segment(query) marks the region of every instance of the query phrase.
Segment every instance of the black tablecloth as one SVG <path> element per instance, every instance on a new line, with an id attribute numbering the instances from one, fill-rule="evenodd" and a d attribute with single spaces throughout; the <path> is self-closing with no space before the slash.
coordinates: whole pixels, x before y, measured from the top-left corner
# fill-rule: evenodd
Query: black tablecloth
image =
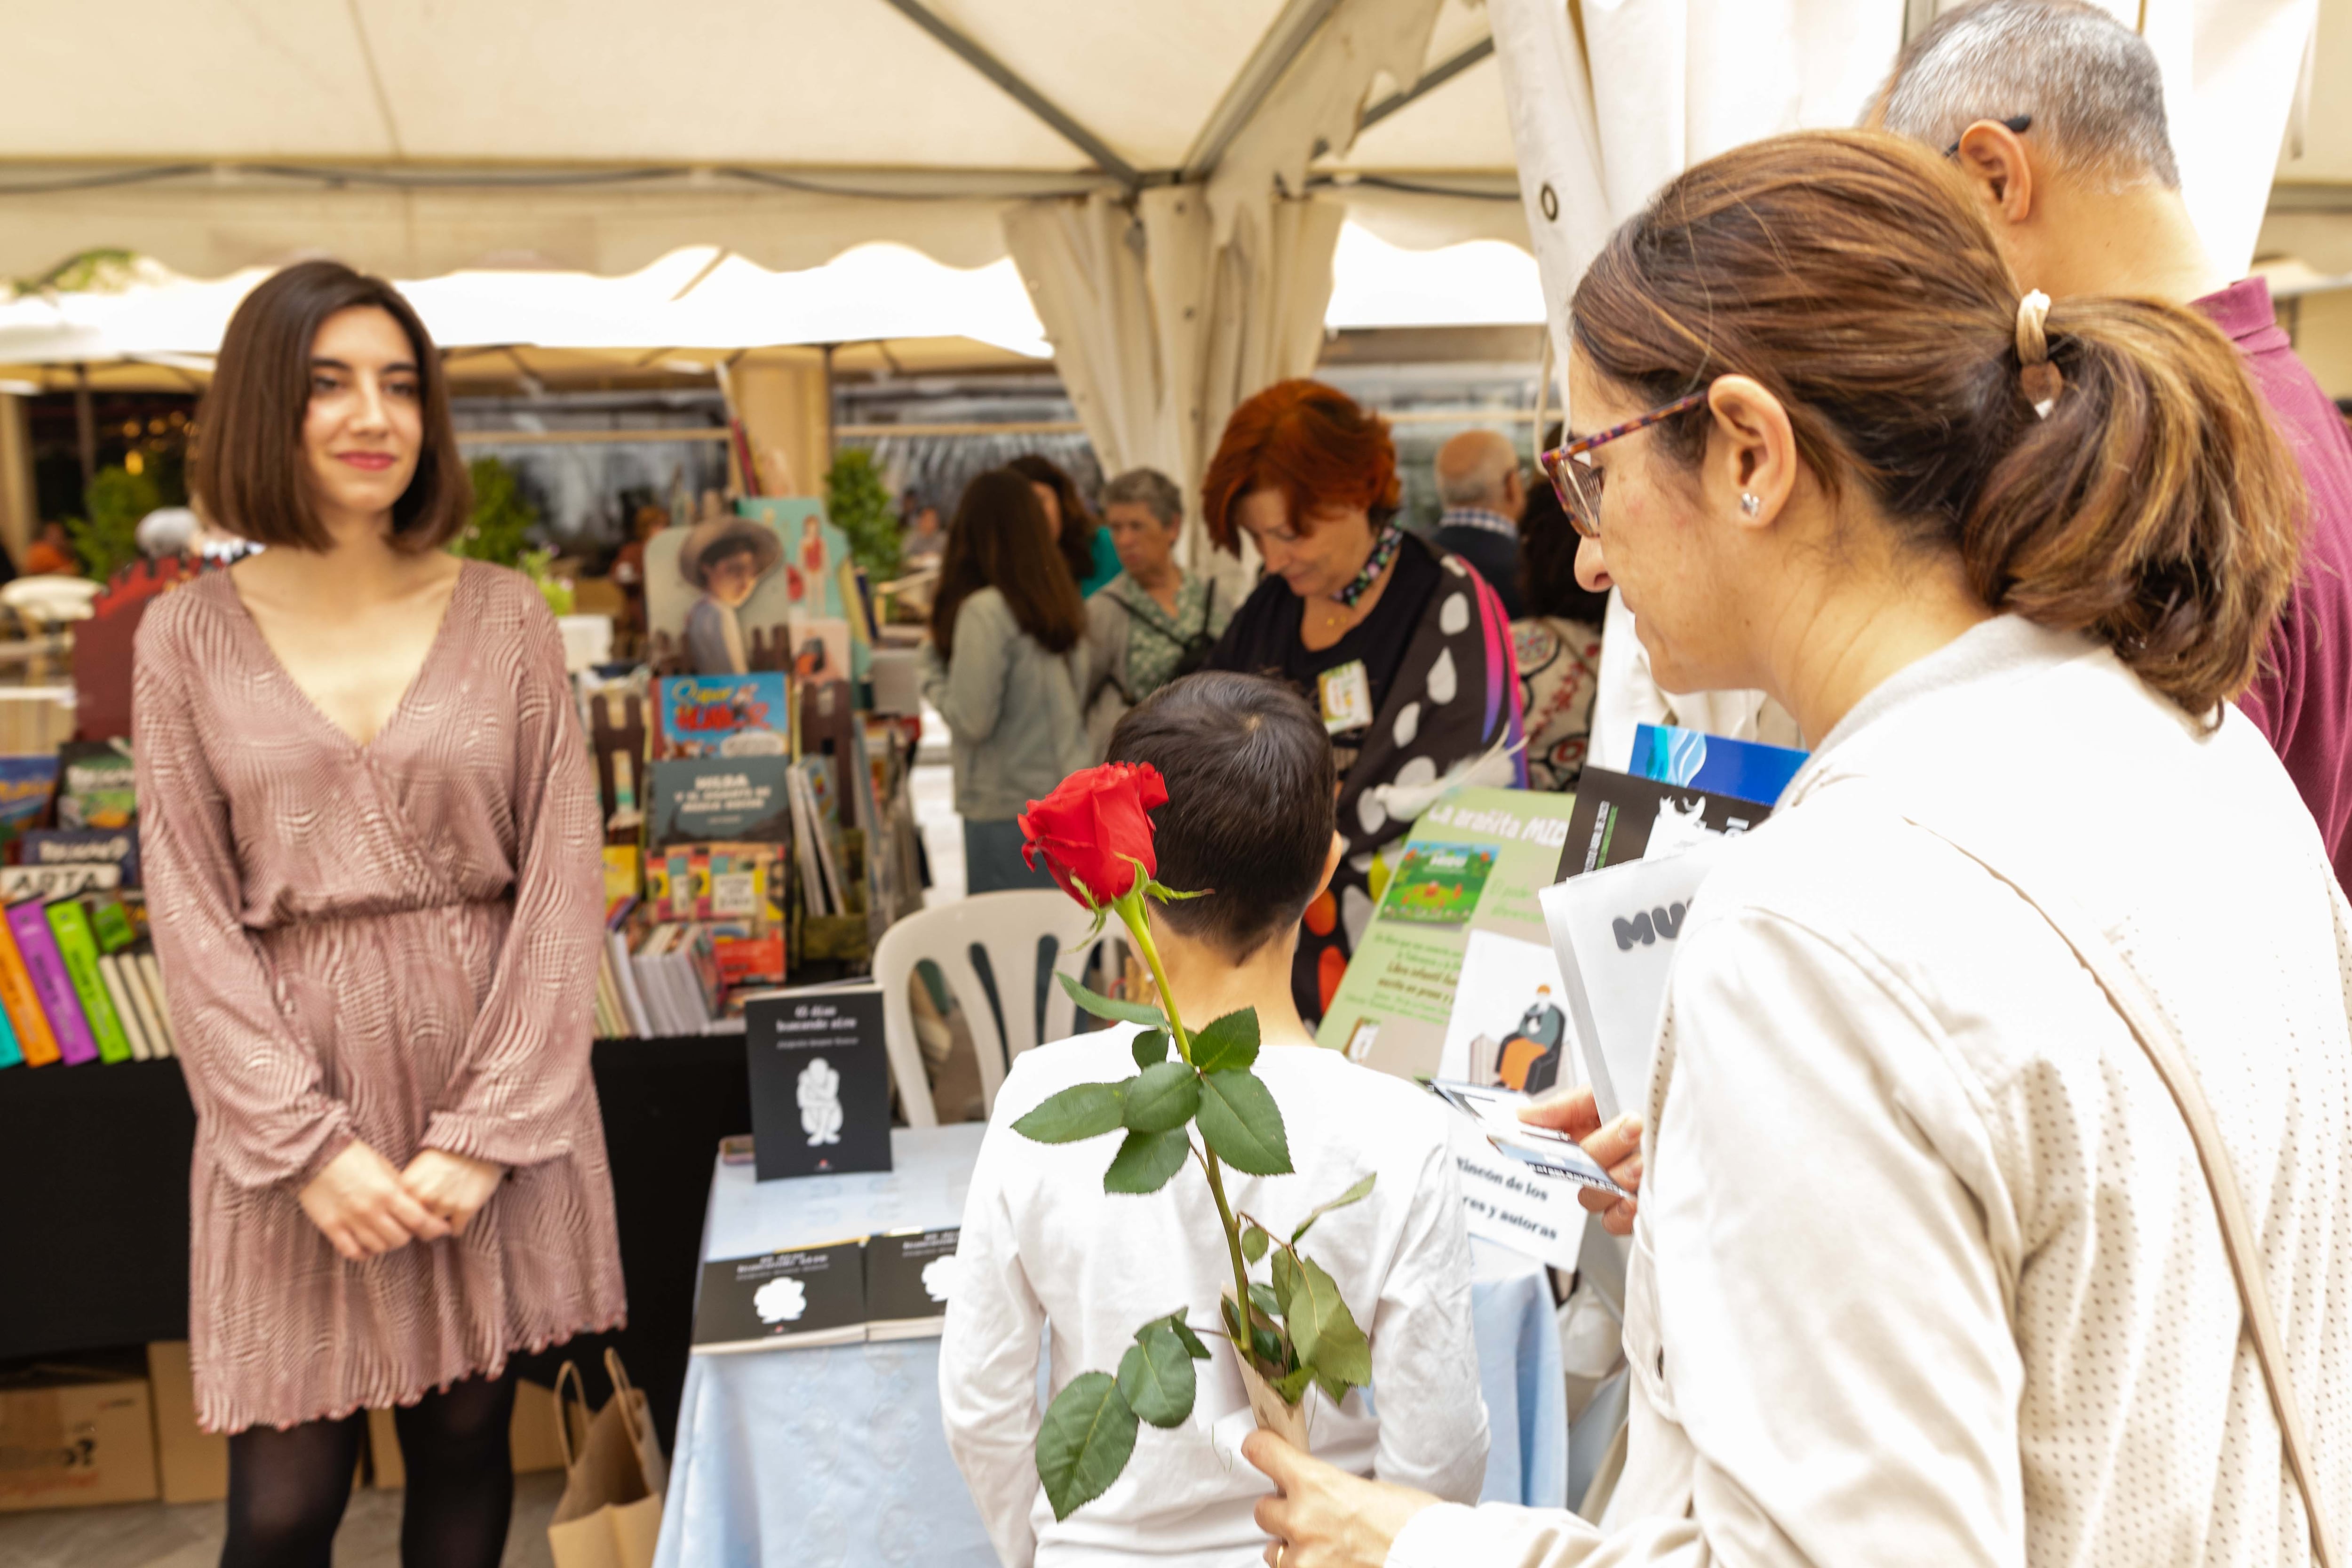
<path id="1" fill-rule="evenodd" d="M 188 1176 L 195 1121 L 177 1062 L 11 1068 L 0 1073 L 0 1362 L 187 1337 Z M 685 1375 L 702 1225 L 717 1141 L 751 1127 L 742 1038 L 727 1037 L 597 1042 L 593 1061 L 610 1153 L 629 1310 L 628 1327 L 523 1360 L 522 1373 L 545 1383 L 568 1355 L 591 1374 L 591 1398 L 603 1400 L 602 1346 L 616 1344 L 669 1444 Z"/>

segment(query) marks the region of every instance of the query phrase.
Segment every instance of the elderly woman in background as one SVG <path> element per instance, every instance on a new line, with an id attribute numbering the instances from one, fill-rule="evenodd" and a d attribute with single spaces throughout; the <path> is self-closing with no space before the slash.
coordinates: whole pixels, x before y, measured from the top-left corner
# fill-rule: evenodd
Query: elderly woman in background
<path id="1" fill-rule="evenodd" d="M 1449 778 L 1524 786 L 1519 703 L 1507 618 L 1493 589 L 1460 559 L 1405 533 L 1392 521 L 1400 497 L 1394 447 L 1385 423 L 1332 387 L 1305 379 L 1279 383 L 1247 400 L 1231 416 L 1202 489 L 1206 527 L 1219 547 L 1236 553 L 1245 533 L 1263 555 L 1265 576 L 1236 613 L 1207 665 L 1286 679 L 1314 703 L 1334 743 L 1341 781 L 1339 813 L 1348 851 L 1328 891 L 1308 907 L 1292 979 L 1302 1016 L 1321 1018 L 1374 906 L 1370 889 L 1379 860 Z"/>
<path id="2" fill-rule="evenodd" d="M 1583 588 L 1575 575 L 1580 538 L 1550 485 L 1542 483 L 1528 498 L 1519 528 L 1518 589 L 1526 612 L 1511 625 L 1524 715 L 1529 788 L 1560 793 L 1576 789 L 1587 755 L 1608 595 Z M 1559 446 L 1559 427 L 1554 426 L 1546 447 Z"/>
<path id="3" fill-rule="evenodd" d="M 1116 477 L 1102 490 L 1106 529 L 1124 569 L 1087 600 L 1090 659 L 1085 709 L 1092 754 L 1100 757 L 1119 718 L 1161 686 L 1200 668 L 1233 616 L 1233 604 L 1221 603 L 1214 580 L 1185 572 L 1173 558 L 1183 514 L 1181 493 L 1174 481 L 1157 470 L 1143 467 Z"/>

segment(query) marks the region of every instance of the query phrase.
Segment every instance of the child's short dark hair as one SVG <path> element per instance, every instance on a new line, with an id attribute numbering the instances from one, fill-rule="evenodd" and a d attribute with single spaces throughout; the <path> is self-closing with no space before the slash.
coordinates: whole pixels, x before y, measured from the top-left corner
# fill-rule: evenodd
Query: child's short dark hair
<path id="1" fill-rule="evenodd" d="M 1208 896 L 1154 906 L 1169 925 L 1240 962 L 1297 921 L 1320 886 L 1335 828 L 1335 763 L 1328 734 L 1313 710 L 1292 688 L 1266 677 L 1210 670 L 1165 686 L 1125 716 L 1113 731 L 1107 760 L 1154 765 L 1165 781 L 1171 800 L 1152 813 L 1159 881 L 1180 891 L 1208 889 Z"/>
<path id="2" fill-rule="evenodd" d="M 756 561 L 759 554 L 759 545 L 753 539 L 741 535 L 729 535 L 720 538 L 702 552 L 696 562 L 696 582 L 707 588 L 710 574 L 719 564 L 737 556 L 751 556 Z"/>

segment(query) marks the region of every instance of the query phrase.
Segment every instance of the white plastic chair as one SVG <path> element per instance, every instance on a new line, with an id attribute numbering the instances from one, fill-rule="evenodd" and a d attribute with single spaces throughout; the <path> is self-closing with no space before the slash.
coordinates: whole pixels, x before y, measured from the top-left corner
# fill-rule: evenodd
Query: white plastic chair
<path id="1" fill-rule="evenodd" d="M 883 991 L 886 1047 L 894 1080 L 910 1126 L 933 1127 L 939 1122 L 913 1022 L 908 988 L 918 964 L 927 959 L 938 965 L 961 1005 L 976 1053 L 984 1104 L 991 1110 L 1012 1058 L 1037 1045 L 1075 1033 L 1076 1006 L 1058 984 L 1048 980 L 1042 1020 L 1035 1005 L 1041 941 L 1054 939 L 1053 967 L 1078 978 L 1084 974 L 1092 916 L 1060 890 L 1025 889 L 969 896 L 956 902 L 912 913 L 890 927 L 877 943 L 872 970 Z M 971 953 L 984 951 L 1004 1022 L 1002 1037 Z M 1118 953 L 1120 927 L 1112 920 L 1100 939 Z"/>

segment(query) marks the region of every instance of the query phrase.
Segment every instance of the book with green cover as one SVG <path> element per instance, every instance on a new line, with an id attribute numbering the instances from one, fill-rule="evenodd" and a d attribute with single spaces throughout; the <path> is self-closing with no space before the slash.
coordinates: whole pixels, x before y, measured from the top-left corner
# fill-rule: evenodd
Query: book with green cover
<path id="1" fill-rule="evenodd" d="M 1385 879 L 1378 882 L 1379 900 L 1318 1032 L 1320 1045 L 1344 1050 L 1351 1059 L 1406 1078 L 1437 1073 L 1466 950 L 1474 934 L 1485 932 L 1548 949 L 1549 940 L 1537 894 L 1554 880 L 1576 803 L 1573 795 L 1465 787 L 1445 794 L 1417 820 Z"/>
<path id="2" fill-rule="evenodd" d="M 47 907 L 47 917 L 67 974 L 81 1007 L 101 1059 L 108 1064 L 131 1061 L 135 1054 L 119 1019 L 99 967 L 98 945 L 86 910 L 78 900 L 61 900 Z"/>

